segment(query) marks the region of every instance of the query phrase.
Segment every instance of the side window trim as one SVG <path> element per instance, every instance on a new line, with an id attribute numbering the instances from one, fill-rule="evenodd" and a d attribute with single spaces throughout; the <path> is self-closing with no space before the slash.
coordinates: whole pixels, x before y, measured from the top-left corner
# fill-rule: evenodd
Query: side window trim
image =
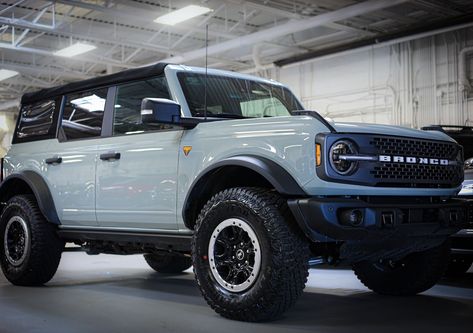
<path id="1" fill-rule="evenodd" d="M 108 90 L 105 105 L 104 116 L 103 120 L 102 127 L 101 137 L 109 137 L 113 136 L 113 129 L 115 102 L 118 89 L 117 86 L 111 86 Z"/>
<path id="2" fill-rule="evenodd" d="M 63 112 L 66 102 L 66 95 L 62 95 L 60 100 L 58 116 L 57 122 L 56 137 L 60 143 L 61 142 L 67 141 L 66 140 L 64 133 L 62 129 L 62 118 Z"/>

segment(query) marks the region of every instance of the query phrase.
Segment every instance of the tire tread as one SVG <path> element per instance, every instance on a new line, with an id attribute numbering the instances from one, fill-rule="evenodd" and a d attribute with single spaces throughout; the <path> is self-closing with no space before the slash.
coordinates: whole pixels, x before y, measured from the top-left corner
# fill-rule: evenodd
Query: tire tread
<path id="1" fill-rule="evenodd" d="M 271 278 L 266 289 L 262 291 L 258 301 L 248 306 L 242 307 L 237 304 L 226 305 L 225 296 L 220 295 L 216 298 L 211 296 L 199 279 L 199 275 L 194 264 L 194 272 L 201 291 L 208 304 L 218 313 L 224 317 L 236 320 L 256 322 L 275 319 L 290 308 L 302 294 L 308 275 L 308 243 L 304 236 L 293 221 L 292 216 L 285 200 L 273 190 L 247 187 L 243 188 L 231 188 L 218 193 L 206 203 L 197 219 L 194 235 L 198 235 L 208 213 L 217 205 L 226 201 L 235 201 L 251 209 L 257 216 L 261 217 L 271 241 L 271 250 L 273 257 Z M 196 249 L 196 237 L 192 241 L 192 248 Z M 193 261 L 197 262 L 196 251 L 193 251 Z"/>

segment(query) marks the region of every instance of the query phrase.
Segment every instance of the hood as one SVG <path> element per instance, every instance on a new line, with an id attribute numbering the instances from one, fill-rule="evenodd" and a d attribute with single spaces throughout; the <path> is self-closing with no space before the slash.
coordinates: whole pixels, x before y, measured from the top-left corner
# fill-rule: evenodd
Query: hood
<path id="1" fill-rule="evenodd" d="M 451 137 L 444 133 L 439 131 L 427 131 L 408 128 L 399 126 L 383 125 L 375 124 L 353 123 L 339 123 L 337 122 L 332 124 L 337 131 L 343 133 L 361 133 L 374 134 L 387 135 L 407 137 L 412 137 L 421 139 L 446 141 L 455 142 Z"/>

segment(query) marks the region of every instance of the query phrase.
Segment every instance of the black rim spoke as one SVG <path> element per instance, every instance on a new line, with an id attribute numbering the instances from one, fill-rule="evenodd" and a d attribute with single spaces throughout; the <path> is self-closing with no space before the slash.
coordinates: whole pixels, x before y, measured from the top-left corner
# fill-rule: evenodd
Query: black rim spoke
<path id="1" fill-rule="evenodd" d="M 254 266 L 254 247 L 252 241 L 246 232 L 242 228 L 235 226 L 231 226 L 222 230 L 215 241 L 215 247 L 214 251 L 215 265 L 220 274 L 226 282 L 234 285 L 242 283 L 249 278 L 252 274 Z"/>
<path id="2" fill-rule="evenodd" d="M 216 262 L 216 267 L 219 268 L 223 268 L 223 267 L 232 269 L 233 265 L 234 265 L 232 260 L 231 259 L 228 259 L 220 261 L 220 260 Z"/>
<path id="3" fill-rule="evenodd" d="M 208 255 L 210 263 L 210 270 L 217 283 L 226 290 L 232 292 L 242 292 L 251 287 L 258 277 L 261 267 L 261 250 L 257 235 L 249 223 L 240 218 L 229 218 L 218 224 L 211 235 L 208 250 Z"/>
<path id="4" fill-rule="evenodd" d="M 21 260 L 25 252 L 26 244 L 26 236 L 25 231 L 21 224 L 18 220 L 14 220 L 7 228 L 5 238 L 5 247 L 8 253 L 9 258 L 14 262 Z"/>

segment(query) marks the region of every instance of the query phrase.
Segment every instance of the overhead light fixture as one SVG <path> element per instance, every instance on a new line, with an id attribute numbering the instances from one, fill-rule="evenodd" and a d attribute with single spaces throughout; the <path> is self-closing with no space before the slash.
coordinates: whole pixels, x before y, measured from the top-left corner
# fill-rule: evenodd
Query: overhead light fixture
<path id="1" fill-rule="evenodd" d="M 13 70 L 1 69 L 0 70 L 0 81 L 2 81 L 10 78 L 15 76 L 19 74 L 19 72 Z"/>
<path id="2" fill-rule="evenodd" d="M 213 11 L 212 9 L 205 7 L 194 5 L 190 5 L 161 16 L 154 20 L 154 22 L 169 25 L 173 25 L 187 20 Z"/>
<path id="3" fill-rule="evenodd" d="M 55 52 L 54 51 L 54 55 L 58 56 L 67 57 L 73 57 L 90 51 L 97 48 L 96 47 L 96 46 L 79 42 L 72 45 Z"/>

